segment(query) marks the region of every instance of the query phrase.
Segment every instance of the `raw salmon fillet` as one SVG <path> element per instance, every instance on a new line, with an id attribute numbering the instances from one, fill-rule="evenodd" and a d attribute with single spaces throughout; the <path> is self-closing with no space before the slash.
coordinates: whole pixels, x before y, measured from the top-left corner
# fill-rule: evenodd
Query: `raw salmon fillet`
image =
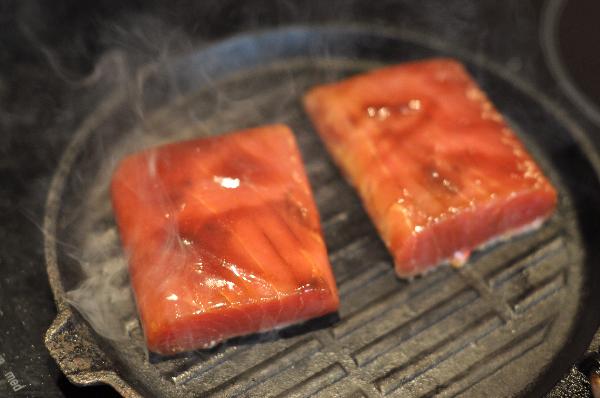
<path id="1" fill-rule="evenodd" d="M 285 326 L 336 311 L 339 303 L 337 292 L 321 231 L 319 217 L 293 134 L 286 126 L 272 125 L 219 136 L 160 146 L 125 158 L 114 173 L 111 186 L 113 206 L 125 250 L 129 257 L 129 272 L 148 349 L 159 354 L 170 354 L 200 348 L 208 348 L 228 338 Z"/>
<path id="2" fill-rule="evenodd" d="M 315 87 L 304 98 L 305 107 L 332 156 L 350 182 L 358 191 L 365 207 L 394 258 L 396 272 L 401 278 L 424 273 L 441 262 L 464 263 L 472 250 L 495 239 L 503 238 L 537 226 L 554 211 L 558 195 L 519 140 L 461 64 L 451 59 L 431 59 L 383 68 L 336 83 Z"/>

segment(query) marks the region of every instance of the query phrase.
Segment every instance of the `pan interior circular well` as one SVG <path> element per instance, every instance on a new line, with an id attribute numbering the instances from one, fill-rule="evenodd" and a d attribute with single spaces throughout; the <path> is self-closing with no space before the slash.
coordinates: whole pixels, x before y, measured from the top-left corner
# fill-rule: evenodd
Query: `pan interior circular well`
<path id="1" fill-rule="evenodd" d="M 598 255 L 591 242 L 600 194 L 597 176 L 574 134 L 577 126 L 554 112 L 550 103 L 488 62 L 477 62 L 467 54 L 410 32 L 376 32 L 353 28 L 303 28 L 299 27 L 236 37 L 174 61 L 156 77 L 143 82 L 143 97 L 129 96 L 71 151 L 77 152 L 62 182 L 56 229 L 57 268 L 69 299 L 77 307 L 76 291 L 82 280 L 91 277 L 118 285 L 116 290 L 97 289 L 103 297 L 85 297 L 93 306 L 121 308 L 114 324 L 80 311 L 98 332 L 97 343 L 113 360 L 118 374 L 150 396 L 204 395 L 307 396 L 315 393 L 366 396 L 453 396 L 458 394 L 508 396 L 548 390 L 584 350 L 597 326 L 593 303 L 598 276 L 591 266 Z M 127 283 L 126 268 L 110 206 L 109 181 L 114 166 L 126 153 L 170 141 L 215 134 L 268 123 L 287 123 L 296 134 L 321 216 L 322 226 L 341 297 L 340 320 L 322 319 L 272 333 L 233 340 L 208 351 L 199 351 L 171 358 L 147 358 Z M 524 142 L 559 191 L 559 210 L 541 229 L 474 254 L 471 262 L 459 269 L 445 267 L 409 282 L 395 278 L 392 262 L 354 192 L 334 166 L 301 107 L 301 96 L 312 86 L 352 75 L 381 65 L 434 56 L 454 56 L 463 61 Z M 124 338 L 106 338 L 115 328 L 127 328 Z"/>

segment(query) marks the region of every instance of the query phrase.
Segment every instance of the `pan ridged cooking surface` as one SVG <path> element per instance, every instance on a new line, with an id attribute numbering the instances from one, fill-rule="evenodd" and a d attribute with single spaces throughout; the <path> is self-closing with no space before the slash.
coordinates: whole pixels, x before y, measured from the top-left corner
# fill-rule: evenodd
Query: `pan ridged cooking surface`
<path id="1" fill-rule="evenodd" d="M 503 78 L 480 65 L 467 62 L 467 66 L 522 139 L 557 188 L 560 196 L 558 212 L 539 230 L 475 253 L 469 263 L 459 270 L 447 266 L 408 282 L 394 277 L 393 264 L 354 192 L 335 168 L 301 107 L 300 98 L 310 86 L 338 79 L 386 63 L 437 55 L 441 52 L 410 40 L 358 31 L 293 29 L 239 38 L 212 51 L 221 58 L 194 55 L 178 65 L 173 76 L 181 90 L 176 101 L 146 118 L 144 146 L 267 123 L 284 122 L 296 133 L 321 217 L 322 224 L 341 298 L 340 318 L 328 317 L 273 333 L 236 339 L 214 349 L 171 358 L 146 358 L 139 324 L 133 322 L 128 341 L 112 341 L 93 336 L 124 381 L 147 396 L 310 396 L 318 393 L 324 396 L 453 396 L 464 393 L 473 396 L 512 396 L 536 389 L 547 390 L 584 350 L 595 328 L 595 318 L 585 318 L 584 307 L 590 299 L 597 274 L 588 268 L 595 255 L 583 232 L 598 213 L 589 202 L 598 198 L 597 177 L 569 134 L 568 128 L 528 95 Z M 80 146 L 77 159 L 65 177 L 65 187 L 58 215 L 57 239 L 70 247 L 82 243 L 74 232 L 79 224 L 92 225 L 91 231 L 111 248 L 119 245 L 110 205 L 105 207 L 98 218 L 72 220 L 70 209 L 81 209 L 86 194 L 75 194 L 76 190 L 93 191 L 99 200 L 109 202 L 107 178 L 97 174 L 106 158 L 96 156 L 100 146 L 102 153 L 117 156 L 133 135 L 125 108 L 109 116 Z M 73 266 L 59 245 L 57 266 L 67 290 L 77 284 L 66 268 Z M 212 69 L 229 76 L 205 80 Z M 204 83 L 187 84 L 198 72 Z"/>

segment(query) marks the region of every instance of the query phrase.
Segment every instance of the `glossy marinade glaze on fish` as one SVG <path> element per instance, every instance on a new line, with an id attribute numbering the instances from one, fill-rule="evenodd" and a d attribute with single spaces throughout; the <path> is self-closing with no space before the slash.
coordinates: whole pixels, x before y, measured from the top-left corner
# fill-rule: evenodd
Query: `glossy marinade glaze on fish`
<path id="1" fill-rule="evenodd" d="M 381 68 L 340 82 L 314 87 L 304 98 L 305 107 L 333 158 L 360 196 L 381 237 L 394 257 L 396 272 L 401 277 L 409 277 L 423 273 L 443 262 L 462 264 L 467 260 L 471 251 L 496 239 L 502 239 L 535 227 L 552 214 L 557 202 L 557 193 L 518 138 L 460 63 L 451 59 L 430 59 Z"/>
<path id="2" fill-rule="evenodd" d="M 317 210 L 293 134 L 286 126 L 273 125 L 207 138 L 170 144 L 131 155 L 123 160 L 114 173 L 111 189 L 115 216 L 129 261 L 130 277 L 148 349 L 155 353 L 170 354 L 200 348 L 208 348 L 228 338 L 277 328 L 337 311 L 339 301 L 322 234 Z"/>

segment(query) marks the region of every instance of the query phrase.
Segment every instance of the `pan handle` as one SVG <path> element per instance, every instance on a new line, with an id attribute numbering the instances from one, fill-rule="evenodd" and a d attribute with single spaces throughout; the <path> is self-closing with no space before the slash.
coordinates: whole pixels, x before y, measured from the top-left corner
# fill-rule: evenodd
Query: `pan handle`
<path id="1" fill-rule="evenodd" d="M 94 341 L 91 330 L 85 323 L 75 320 L 76 314 L 66 305 L 59 313 L 47 331 L 45 337 L 45 344 L 51 355 L 65 375 L 72 383 L 83 386 L 104 383 L 110 385 L 118 392 L 126 398 L 142 397 L 115 372 L 112 362 Z"/>

